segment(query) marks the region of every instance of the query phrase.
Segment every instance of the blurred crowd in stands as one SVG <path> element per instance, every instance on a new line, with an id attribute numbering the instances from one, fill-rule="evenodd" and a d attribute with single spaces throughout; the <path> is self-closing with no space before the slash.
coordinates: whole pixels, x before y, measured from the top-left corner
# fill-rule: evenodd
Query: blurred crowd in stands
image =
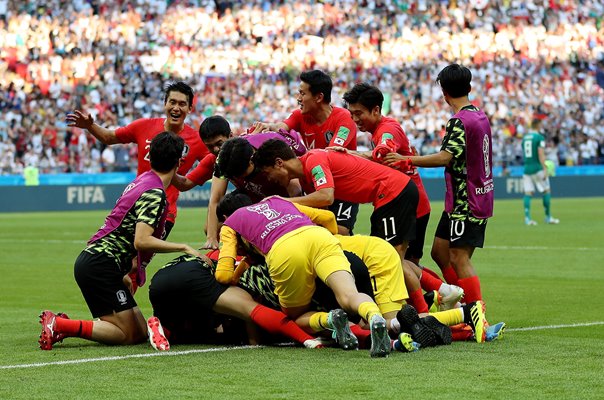
<path id="1" fill-rule="evenodd" d="M 136 170 L 136 148 L 124 145 L 105 147 L 84 131 L 65 126 L 64 116 L 76 108 L 92 113 L 96 122 L 105 127 L 123 126 L 138 118 L 163 116 L 162 89 L 167 81 L 184 80 L 196 90 L 195 109 L 187 121 L 195 128 L 209 115 L 221 114 L 231 122 L 234 132 L 242 132 L 256 120 L 271 121 L 284 120 L 295 107 L 299 72 L 317 67 L 330 73 L 334 82 L 333 104 L 341 106 L 341 95 L 357 81 L 368 81 L 379 86 L 386 95 L 385 112 L 399 120 L 421 154 L 438 151 L 446 122 L 451 114 L 435 82 L 436 74 L 447 63 L 458 62 L 468 66 L 474 75 L 471 99 L 490 116 L 493 128 L 495 166 L 517 165 L 522 162 L 520 140 L 534 117 L 542 118 L 547 141 L 547 157 L 559 165 L 604 164 L 604 6 L 601 0 L 470 0 L 354 1 L 350 0 L 298 1 L 162 1 L 40 0 L 14 1 L 0 0 L 0 174 L 19 174 L 25 165 L 37 165 L 41 173 L 121 171 Z M 359 146 L 369 145 L 366 133 L 359 133 Z"/>

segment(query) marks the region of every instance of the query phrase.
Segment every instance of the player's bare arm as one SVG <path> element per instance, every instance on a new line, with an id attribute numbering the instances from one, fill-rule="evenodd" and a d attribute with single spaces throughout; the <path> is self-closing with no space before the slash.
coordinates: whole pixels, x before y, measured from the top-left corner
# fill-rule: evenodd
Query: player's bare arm
<path id="1" fill-rule="evenodd" d="M 134 243 L 135 250 L 159 253 L 181 252 L 198 257 L 202 256 L 197 250 L 186 244 L 170 242 L 162 240 L 153 236 L 155 228 L 143 222 L 138 222 L 136 225 Z"/>
<path id="2" fill-rule="evenodd" d="M 543 170 L 546 177 L 549 175 L 548 170 L 548 169 L 545 163 L 546 159 L 545 154 L 545 150 L 541 147 L 539 147 L 538 150 L 538 154 L 539 160 Z"/>
<path id="3" fill-rule="evenodd" d="M 324 188 L 304 196 L 290 198 L 289 201 L 306 206 L 318 208 L 326 207 L 331 205 L 334 201 L 334 193 L 336 191 L 332 188 Z"/>
<path id="4" fill-rule="evenodd" d="M 421 156 L 404 156 L 397 153 L 389 153 L 384 157 L 384 161 L 387 165 L 391 166 L 395 163 L 399 161 L 406 160 L 410 160 L 414 166 L 423 167 L 440 167 L 448 165 L 454 155 L 442 149 L 440 152 L 429 155 Z"/>
<path id="5" fill-rule="evenodd" d="M 288 185 L 287 190 L 289 197 L 294 197 L 303 195 L 302 194 L 302 190 L 301 185 L 298 178 L 294 179 L 291 179 Z"/>
<path id="6" fill-rule="evenodd" d="M 289 127 L 283 122 L 271 123 L 258 121 L 253 124 L 253 128 L 254 128 L 251 133 L 252 134 L 260 133 L 265 132 L 273 132 L 277 131 L 281 129 L 289 130 Z"/>
<path id="7" fill-rule="evenodd" d="M 182 192 L 187 191 L 197 186 L 197 184 L 184 176 L 175 173 L 172 179 L 171 184 L 172 185 Z"/>
<path id="8" fill-rule="evenodd" d="M 219 249 L 219 227 L 218 218 L 216 214 L 217 205 L 226 193 L 228 184 L 227 180 L 216 177 L 213 177 L 210 192 L 210 197 L 208 206 L 207 223 L 207 232 L 206 243 L 201 247 L 207 249 Z"/>
<path id="9" fill-rule="evenodd" d="M 75 110 L 74 113 L 67 114 L 66 121 L 68 126 L 87 130 L 89 132 L 97 139 L 106 145 L 110 145 L 120 143 L 115 133 L 115 130 L 106 129 L 95 123 L 92 115 L 83 112 L 79 110 Z"/>

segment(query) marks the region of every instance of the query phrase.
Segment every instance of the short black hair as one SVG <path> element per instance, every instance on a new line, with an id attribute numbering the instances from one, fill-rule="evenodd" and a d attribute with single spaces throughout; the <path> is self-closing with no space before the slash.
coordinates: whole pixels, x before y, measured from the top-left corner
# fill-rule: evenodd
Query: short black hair
<path id="1" fill-rule="evenodd" d="M 252 160 L 256 168 L 260 169 L 266 167 L 270 167 L 274 166 L 276 158 L 280 158 L 283 160 L 289 160 L 295 158 L 296 156 L 293 150 L 283 141 L 276 139 L 270 139 L 263 143 L 256 151 Z"/>
<path id="2" fill-rule="evenodd" d="M 343 99 L 347 105 L 352 104 L 360 104 L 369 110 L 373 110 L 377 105 L 381 109 L 383 105 L 384 97 L 381 91 L 375 86 L 367 82 L 355 84 L 353 88 L 348 91 L 343 95 Z"/>
<path id="3" fill-rule="evenodd" d="M 169 96 L 171 92 L 176 91 L 174 92 L 179 92 L 186 95 L 187 97 L 189 107 L 193 106 L 194 93 L 192 88 L 189 85 L 182 81 L 177 81 L 179 82 L 174 82 L 168 85 L 165 90 L 164 101 L 165 105 Z"/>
<path id="4" fill-rule="evenodd" d="M 248 168 L 254 152 L 253 146 L 246 140 L 240 137 L 235 137 L 229 139 L 222 145 L 216 161 L 217 166 L 222 175 L 229 179 L 233 179 L 242 176 Z"/>
<path id="5" fill-rule="evenodd" d="M 331 93 L 333 85 L 332 79 L 329 75 L 324 72 L 320 70 L 311 70 L 300 73 L 300 80 L 308 84 L 311 92 L 314 95 L 321 93 L 324 95 L 323 101 L 329 104 L 331 101 Z"/>
<path id="6" fill-rule="evenodd" d="M 183 151 L 185 143 L 183 138 L 169 131 L 164 131 L 155 136 L 151 141 L 149 150 L 150 164 L 153 170 L 164 173 L 172 170 L 179 162 L 183 155 Z"/>
<path id="7" fill-rule="evenodd" d="M 452 98 L 460 98 L 466 96 L 470 93 L 471 88 L 472 72 L 467 68 L 458 64 L 451 64 L 440 71 L 437 77 L 436 82 L 440 84 L 442 90 Z"/>
<path id="8" fill-rule="evenodd" d="M 231 128 L 229 122 L 223 117 L 218 115 L 214 115 L 204 119 L 200 126 L 199 131 L 200 138 L 204 141 L 210 140 L 220 136 L 224 136 L 228 138 L 231 136 Z"/>
<path id="9" fill-rule="evenodd" d="M 237 209 L 249 206 L 253 204 L 253 202 L 249 196 L 245 194 L 238 191 L 233 191 L 233 192 L 226 194 L 220 201 L 217 206 L 216 211 L 219 222 L 224 222 L 225 218 L 233 214 Z"/>

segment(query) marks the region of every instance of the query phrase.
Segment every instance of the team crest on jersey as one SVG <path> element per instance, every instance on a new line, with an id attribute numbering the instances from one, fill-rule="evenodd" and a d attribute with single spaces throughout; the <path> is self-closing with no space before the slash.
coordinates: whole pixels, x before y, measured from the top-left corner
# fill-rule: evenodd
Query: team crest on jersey
<path id="1" fill-rule="evenodd" d="M 349 135 L 350 131 L 351 130 L 344 126 L 340 126 L 338 130 L 334 144 L 342 146 L 346 141 Z"/>
<path id="2" fill-rule="evenodd" d="M 273 220 L 277 218 L 281 215 L 277 210 L 271 209 L 267 203 L 259 203 L 254 205 L 247 207 L 247 210 L 262 215 L 269 220 Z"/>
<path id="3" fill-rule="evenodd" d="M 321 166 L 319 165 L 318 165 L 312 169 L 311 172 L 314 182 L 317 187 L 327 183 L 327 179 L 323 170 Z"/>
<path id="4" fill-rule="evenodd" d="M 187 157 L 190 151 L 190 149 L 189 145 L 185 143 L 183 149 L 181 158 L 183 158 L 183 159 Z"/>

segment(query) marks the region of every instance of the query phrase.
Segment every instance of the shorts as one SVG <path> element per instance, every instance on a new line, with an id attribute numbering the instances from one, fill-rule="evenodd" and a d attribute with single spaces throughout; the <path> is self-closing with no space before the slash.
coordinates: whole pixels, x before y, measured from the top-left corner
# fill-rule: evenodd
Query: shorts
<path id="1" fill-rule="evenodd" d="M 545 171 L 541 170 L 534 174 L 529 175 L 525 174 L 523 176 L 523 181 L 524 193 L 531 194 L 536 192 L 543 193 L 550 190 L 550 184 L 548 176 L 546 176 Z"/>
<path id="2" fill-rule="evenodd" d="M 328 207 L 329 210 L 333 212 L 336 218 L 337 225 L 343 226 L 349 230 L 351 235 L 355 224 L 359 210 L 359 204 L 337 200 L 334 200 L 331 206 Z"/>
<path id="3" fill-rule="evenodd" d="M 161 268 L 152 278 L 149 288 L 149 297 L 153 310 L 153 314 L 159 318 L 163 326 L 169 330 L 171 335 L 170 341 L 180 343 L 215 343 L 217 338 L 215 328 L 219 323 L 213 308 L 218 299 L 226 290 L 227 286 L 219 283 L 215 280 L 212 270 L 198 261 L 185 261 L 180 263 Z"/>
<path id="4" fill-rule="evenodd" d="M 400 258 L 398 253 L 391 244 L 378 237 L 360 235 L 348 236 L 337 235 L 344 249 L 353 253 L 360 257 L 365 265 L 369 274 L 375 301 L 382 313 L 386 313 L 401 310 L 403 301 L 409 297 L 406 287 Z"/>
<path id="5" fill-rule="evenodd" d="M 405 259 L 409 259 L 413 258 L 420 259 L 423 257 L 423 251 L 425 243 L 425 236 L 430 216 L 430 213 L 429 213 L 421 217 L 416 217 L 416 235 L 414 239 L 410 241 L 407 249 L 405 255 Z"/>
<path id="6" fill-rule="evenodd" d="M 374 210 L 371 216 L 371 236 L 376 236 L 385 240 L 394 246 L 398 245 L 404 242 L 413 240 L 416 236 L 416 212 L 419 196 L 417 187 L 413 181 L 409 181 L 407 185 L 398 196 L 386 204 Z"/>
<path id="7" fill-rule="evenodd" d="M 351 274 L 350 265 L 344 254 L 340 243 L 327 229 L 317 226 L 307 226 L 295 230 L 283 236 L 276 241 L 266 256 L 266 261 L 271 278 L 275 285 L 275 293 L 279 298 L 279 302 L 282 307 L 287 308 L 304 306 L 309 304 L 315 291 L 315 280 L 318 276 L 324 283 L 332 273 L 339 271 L 345 271 Z"/>
<path id="8" fill-rule="evenodd" d="M 74 266 L 74 276 L 91 313 L 94 318 L 97 318 L 137 307 L 135 300 L 123 281 L 124 274 L 114 259 L 104 253 L 92 254 L 86 251 L 82 251 L 76 260 Z"/>
<path id="9" fill-rule="evenodd" d="M 486 228 L 486 222 L 483 224 L 476 223 L 468 220 L 451 220 L 446 212 L 443 212 L 437 227 L 435 235 L 437 237 L 449 241 L 449 247 L 454 248 L 468 246 L 482 248 L 484 243 Z"/>
<path id="10" fill-rule="evenodd" d="M 173 221 L 166 220 L 164 228 L 164 231 L 161 239 L 163 240 L 167 240 L 168 237 L 175 224 L 175 222 Z"/>

